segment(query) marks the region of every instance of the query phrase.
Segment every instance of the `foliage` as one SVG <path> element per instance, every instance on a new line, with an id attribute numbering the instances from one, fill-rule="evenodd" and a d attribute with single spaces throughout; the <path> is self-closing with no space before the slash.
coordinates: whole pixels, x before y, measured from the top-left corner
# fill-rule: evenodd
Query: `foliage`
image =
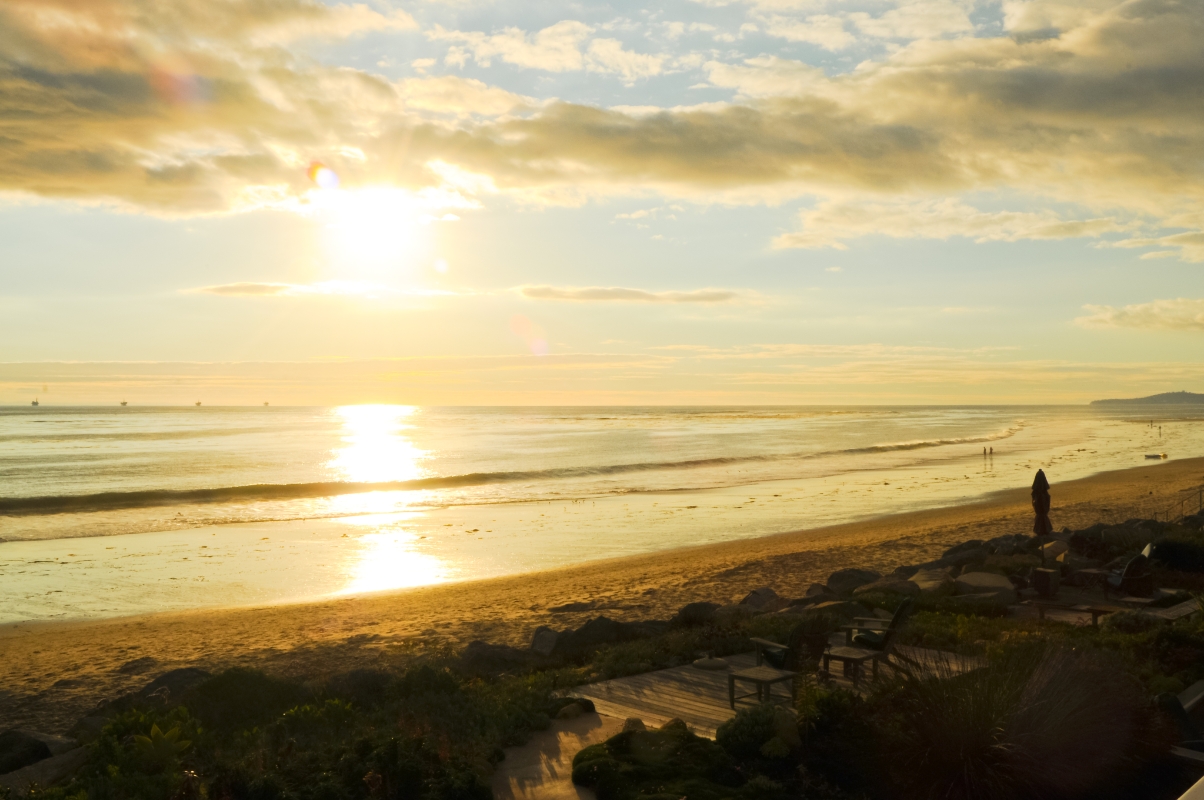
<path id="1" fill-rule="evenodd" d="M 677 800 L 683 796 L 693 800 L 726 800 L 736 794 L 733 790 L 744 782 L 729 756 L 719 745 L 690 733 L 685 724 L 675 720 L 657 731 L 625 731 L 602 743 L 585 748 L 574 757 L 572 778 L 574 783 L 594 789 L 599 800 Z"/>

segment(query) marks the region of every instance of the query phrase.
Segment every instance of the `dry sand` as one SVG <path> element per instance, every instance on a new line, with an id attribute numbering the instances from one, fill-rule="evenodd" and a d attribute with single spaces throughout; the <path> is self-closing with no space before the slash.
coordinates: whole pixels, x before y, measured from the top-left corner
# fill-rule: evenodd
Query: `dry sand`
<path id="1" fill-rule="evenodd" d="M 1031 531 L 1032 514 L 1027 486 L 972 504 L 890 516 L 813 530 L 589 563 L 553 571 L 306 604 L 175 613 L 81 623 L 25 623 L 0 626 L 0 730 L 15 726 L 60 733 L 99 701 L 140 687 L 153 675 L 185 665 L 215 670 L 239 664 L 312 679 L 358 666 L 395 663 L 420 646 L 464 644 L 476 638 L 523 646 L 536 626 L 573 627 L 599 612 L 617 619 L 666 618 L 689 601 L 738 599 L 755 587 L 769 584 L 782 595 L 799 595 L 813 581 L 823 582 L 835 569 L 857 566 L 884 571 L 937 557 L 945 547 L 964 540 Z M 1112 472 L 1052 486 L 1054 525 L 1059 529 L 1154 515 L 1204 483 L 1204 459 L 1189 459 Z M 572 603 L 593 603 L 589 610 L 556 613 L 549 609 Z"/>

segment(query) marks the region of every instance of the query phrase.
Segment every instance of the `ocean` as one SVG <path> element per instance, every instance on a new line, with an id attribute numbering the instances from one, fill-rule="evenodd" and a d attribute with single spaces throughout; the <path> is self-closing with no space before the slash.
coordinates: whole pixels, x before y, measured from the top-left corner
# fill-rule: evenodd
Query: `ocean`
<path id="1" fill-rule="evenodd" d="M 1056 525 L 1057 482 L 1144 463 L 1146 452 L 1187 458 L 1204 452 L 1204 407 L 814 407 L 430 408 L 384 405 L 313 408 L 0 407 L 0 622 L 108 617 L 168 610 L 303 601 L 548 569 L 598 559 L 817 527 L 879 515 L 979 500 L 993 492 L 1029 485 L 1036 468 L 1044 468 L 1053 484 Z"/>

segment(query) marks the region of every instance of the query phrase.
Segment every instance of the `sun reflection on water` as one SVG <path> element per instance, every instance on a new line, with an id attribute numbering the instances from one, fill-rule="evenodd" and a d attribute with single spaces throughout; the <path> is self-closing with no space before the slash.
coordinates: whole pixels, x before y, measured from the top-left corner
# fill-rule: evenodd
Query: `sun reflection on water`
<path id="1" fill-rule="evenodd" d="M 406 422 L 419 410 L 412 406 L 386 405 L 341 406 L 334 411 L 342 420 L 342 446 L 335 450 L 327 466 L 339 474 L 342 479 L 353 482 L 411 481 L 424 475 L 420 463 L 427 456 L 426 452 L 414 446 L 404 433 L 414 427 Z"/>
<path id="2" fill-rule="evenodd" d="M 399 523 L 412 514 L 368 517 L 345 520 L 347 524 L 357 527 L 371 527 L 377 530 L 359 535 L 355 541 L 358 551 L 348 566 L 346 584 L 339 594 L 393 590 L 442 583 L 449 579 L 448 569 L 441 559 L 418 551 L 419 536 L 413 532 L 400 527 Z"/>

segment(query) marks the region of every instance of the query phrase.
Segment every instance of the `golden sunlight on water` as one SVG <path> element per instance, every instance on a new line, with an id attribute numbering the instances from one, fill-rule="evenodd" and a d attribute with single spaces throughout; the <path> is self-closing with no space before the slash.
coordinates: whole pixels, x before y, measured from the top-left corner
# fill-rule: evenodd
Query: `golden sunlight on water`
<path id="1" fill-rule="evenodd" d="M 388 405 L 341 406 L 334 411 L 342 423 L 342 446 L 335 450 L 327 466 L 339 474 L 342 479 L 353 482 L 403 481 L 419 478 L 424 473 L 419 463 L 427 456 L 426 452 L 414 446 L 404 433 L 412 427 L 405 422 L 418 411 L 417 407 Z"/>
<path id="2" fill-rule="evenodd" d="M 436 584 L 448 580 L 448 571 L 441 559 L 416 551 L 417 534 L 393 526 L 410 515 L 391 515 L 384 520 L 380 517 L 345 520 L 350 525 L 365 527 L 382 527 L 387 525 L 389 529 L 361 534 L 357 540 L 358 552 L 348 565 L 347 582 L 339 594 L 380 591 Z"/>

